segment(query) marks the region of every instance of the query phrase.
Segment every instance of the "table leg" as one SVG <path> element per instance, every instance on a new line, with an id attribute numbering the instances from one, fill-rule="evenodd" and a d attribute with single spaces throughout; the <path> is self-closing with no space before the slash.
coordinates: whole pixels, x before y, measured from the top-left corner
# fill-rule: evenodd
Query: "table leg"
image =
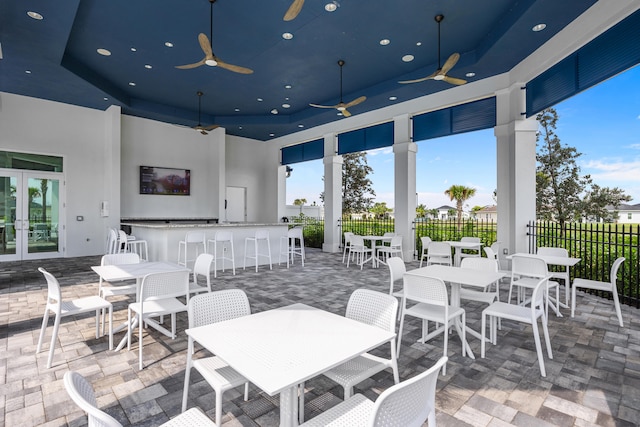
<path id="1" fill-rule="evenodd" d="M 451 283 L 451 306 L 455 308 L 460 307 L 460 283 Z M 466 332 L 473 331 L 465 325 L 462 325 L 460 319 L 455 319 L 454 325 L 459 336 L 462 337 L 462 328 L 465 328 Z M 467 353 L 470 358 L 475 359 L 474 355 L 467 340 L 465 340 L 464 345 Z M 474 334 L 475 330 L 471 333 Z"/>
<path id="2" fill-rule="evenodd" d="M 282 391 L 280 394 L 280 427 L 293 427 L 298 426 L 298 405 L 297 386 Z"/>

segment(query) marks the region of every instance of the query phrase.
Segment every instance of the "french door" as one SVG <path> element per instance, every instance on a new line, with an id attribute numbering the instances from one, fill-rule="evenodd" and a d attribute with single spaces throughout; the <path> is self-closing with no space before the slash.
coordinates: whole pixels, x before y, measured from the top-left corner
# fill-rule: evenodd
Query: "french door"
<path id="1" fill-rule="evenodd" d="M 64 228 L 62 211 L 64 204 L 62 199 L 64 182 L 62 173 L 34 171 L 22 171 L 11 169 L 0 169 L 0 261 L 35 259 L 61 257 L 63 253 L 63 244 Z"/>

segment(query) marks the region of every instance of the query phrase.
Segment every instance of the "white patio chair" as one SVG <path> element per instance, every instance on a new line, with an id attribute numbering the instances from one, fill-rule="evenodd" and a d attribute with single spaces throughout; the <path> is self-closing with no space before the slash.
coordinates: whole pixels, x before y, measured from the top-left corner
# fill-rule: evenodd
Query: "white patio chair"
<path id="1" fill-rule="evenodd" d="M 387 265 L 389 270 L 389 277 L 390 281 L 389 294 L 393 296 L 401 299 L 403 295 L 403 290 L 401 285 L 400 290 L 396 291 L 395 286 L 396 282 L 403 279 L 404 273 L 406 273 L 406 266 L 403 259 L 396 257 L 392 257 L 388 259 Z"/>
<path id="2" fill-rule="evenodd" d="M 464 249 L 460 250 L 458 255 L 459 259 L 456 260 L 456 265 L 460 265 L 462 259 L 469 257 L 481 257 L 481 239 L 478 237 L 467 237 L 469 236 L 460 238 L 460 242 L 471 243 L 476 243 L 478 244 L 477 248 L 471 249 Z M 466 250 L 468 252 L 462 252 Z"/>
<path id="3" fill-rule="evenodd" d="M 421 427 L 427 421 L 429 427 L 436 427 L 436 411 L 435 398 L 438 373 L 445 365 L 448 357 L 442 357 L 428 370 L 393 386 L 386 390 L 373 402 L 361 394 L 357 394 L 324 412 L 305 423 L 300 427 L 350 426 L 360 426 L 383 427 L 395 426 L 410 427 Z"/>
<path id="4" fill-rule="evenodd" d="M 514 255 L 512 259 L 511 282 L 507 302 L 511 303 L 512 296 L 514 288 L 516 288 L 516 304 L 525 305 L 529 302 L 526 297 L 526 289 L 533 289 L 541 278 L 549 279 L 551 276 L 549 272 L 545 261 L 533 255 L 528 256 Z M 548 308 L 551 305 L 558 316 L 561 316 L 558 305 L 559 301 L 559 297 L 558 282 L 547 280 L 544 293 L 545 305 L 545 312 L 548 317 Z M 549 292 L 550 289 L 555 289 L 556 293 L 555 305 L 550 304 Z"/>
<path id="5" fill-rule="evenodd" d="M 254 236 L 246 237 L 245 239 L 244 270 L 246 267 L 247 259 L 255 259 L 255 271 L 258 272 L 259 264 L 259 257 L 266 258 L 269 262 L 270 269 L 272 270 L 272 263 L 269 234 L 269 231 L 265 229 L 260 229 L 256 231 Z M 260 242 L 264 242 L 266 245 L 266 252 L 259 252 Z M 248 251 L 251 245 L 254 249 L 252 254 Z"/>
<path id="6" fill-rule="evenodd" d="M 547 324 L 547 317 L 545 310 L 544 295 L 546 292 L 548 277 L 537 278 L 533 290 L 531 303 L 529 307 L 501 302 L 495 302 L 483 310 L 482 314 L 481 349 L 481 357 L 485 358 L 486 324 L 487 317 L 490 317 L 490 336 L 491 342 L 495 345 L 497 341 L 496 319 L 506 319 L 528 324 L 532 326 L 539 366 L 542 377 L 546 377 L 546 373 L 541 345 L 538 328 L 538 319 L 540 319 L 542 326 L 548 355 L 549 359 L 553 359 Z"/>
<path id="7" fill-rule="evenodd" d="M 395 333 L 395 327 L 398 310 L 398 302 L 396 298 L 390 295 L 366 289 L 357 289 L 352 294 L 347 305 L 345 317 L 351 319 Z M 395 384 L 399 383 L 399 378 L 396 355 L 396 340 L 395 335 L 390 342 L 390 359 L 377 356 L 370 353 L 364 353 L 324 373 L 326 377 L 341 385 L 344 389 L 344 399 L 346 400 L 352 395 L 354 386 L 359 383 L 388 368 L 392 368 Z"/>
<path id="8" fill-rule="evenodd" d="M 175 339 L 176 333 L 176 314 L 187 310 L 187 306 L 176 297 L 186 297 L 189 291 L 189 271 L 182 271 L 147 274 L 142 281 L 140 292 L 139 301 L 129 304 L 128 313 L 128 321 L 127 346 L 130 351 L 133 328 L 133 314 L 137 315 L 138 323 L 139 361 L 139 369 L 143 370 L 143 325 L 146 323 L 170 338 Z M 171 332 L 150 318 L 163 316 L 171 314 Z"/>
<path id="9" fill-rule="evenodd" d="M 177 263 L 188 268 L 191 262 L 195 262 L 195 258 L 201 253 L 206 253 L 206 236 L 204 232 L 196 231 L 188 231 L 185 235 L 185 239 L 178 242 L 178 259 Z M 194 258 L 189 258 L 190 248 L 193 247 L 195 252 Z"/>
<path id="10" fill-rule="evenodd" d="M 428 249 L 429 246 L 432 241 L 430 237 L 426 236 L 423 236 L 419 239 L 421 239 L 421 243 L 422 249 L 420 257 L 420 268 L 422 267 L 423 261 L 423 260 L 427 259 Z"/>
<path id="11" fill-rule="evenodd" d="M 189 286 L 189 291 L 187 295 L 187 303 L 191 294 L 203 292 L 212 292 L 211 283 L 211 266 L 213 262 L 213 255 L 206 253 L 201 253 L 195 260 L 193 271 L 193 279 Z M 199 284 L 199 276 L 204 276 L 206 283 L 204 286 Z"/>
<path id="12" fill-rule="evenodd" d="M 74 371 L 67 371 L 64 375 L 63 379 L 66 391 L 79 408 L 86 412 L 88 417 L 88 425 L 98 427 L 122 427 L 121 423 L 110 415 L 98 408 L 97 402 L 93 388 L 89 382 L 80 374 Z M 181 414 L 160 426 L 161 427 L 217 427 L 202 411 L 197 408 L 193 408 L 188 411 Z"/>
<path id="13" fill-rule="evenodd" d="M 224 392 L 239 386 L 245 384 L 244 400 L 248 400 L 248 381 L 241 375 L 222 360 L 216 356 L 212 356 L 193 360 L 192 355 L 194 351 L 194 340 L 190 335 L 188 341 L 187 358 L 182 405 L 182 411 L 186 411 L 190 378 L 191 368 L 196 368 L 199 372 L 215 391 L 215 421 L 218 426 L 222 426 L 222 397 Z M 189 301 L 188 309 L 189 319 L 189 328 L 193 328 L 233 319 L 251 314 L 250 304 L 244 291 L 237 289 L 229 289 L 195 296 Z"/>
<path id="14" fill-rule="evenodd" d="M 37 269 L 44 275 L 47 282 L 47 301 L 37 347 L 36 354 L 41 351 L 43 340 L 46 332 L 50 311 L 55 314 L 53 330 L 47 363 L 47 368 L 50 368 L 52 364 L 61 318 L 89 312 L 95 312 L 96 332 L 96 339 L 100 338 L 100 311 L 104 309 L 109 309 L 109 350 L 113 349 L 112 318 L 112 304 L 98 296 L 92 296 L 66 301 L 62 300 L 61 289 L 58 281 L 52 274 L 41 267 Z"/>
<path id="15" fill-rule="evenodd" d="M 348 253 L 350 257 L 350 253 L 351 237 L 355 234 L 351 232 L 345 232 L 344 235 L 344 243 L 343 254 L 342 263 L 346 262 L 345 261 L 345 257 L 346 257 Z"/>
<path id="16" fill-rule="evenodd" d="M 118 245 L 119 235 L 117 230 L 113 228 L 109 228 L 107 235 L 106 249 L 105 252 L 107 254 L 114 254 L 118 253 Z"/>
<path id="17" fill-rule="evenodd" d="M 137 286 L 135 282 L 131 283 L 123 282 L 119 285 L 109 282 L 104 282 L 102 276 L 100 276 L 99 283 L 98 296 L 105 298 L 121 295 L 135 295 L 137 292 Z M 115 253 L 113 254 L 107 254 L 101 257 L 101 266 L 131 264 L 137 264 L 141 262 L 139 255 L 135 253 Z M 102 327 L 104 330 L 106 311 L 102 309 Z"/>
<path id="18" fill-rule="evenodd" d="M 579 278 L 574 279 L 572 288 L 571 309 L 571 317 L 575 316 L 576 292 L 577 289 L 587 289 L 607 292 L 611 292 L 620 327 L 624 327 L 619 300 L 617 286 L 617 274 L 620 267 L 625 260 L 625 257 L 619 257 L 614 262 L 610 271 L 609 282 L 598 281 Z"/>
<path id="19" fill-rule="evenodd" d="M 358 235 L 352 235 L 351 238 L 351 244 L 350 253 L 354 258 L 355 263 L 362 269 L 365 262 L 369 261 L 373 255 L 372 249 L 365 246 L 364 240 L 362 236 Z M 350 258 L 347 258 L 347 269 L 350 263 Z"/>
<path id="20" fill-rule="evenodd" d="M 460 299 L 464 300 L 480 302 L 489 305 L 494 302 L 499 300 L 499 281 L 494 283 L 494 290 L 489 287 L 482 291 L 462 286 L 460 290 Z M 498 272 L 498 265 L 497 260 L 488 258 L 470 257 L 462 259 L 460 267 L 465 268 L 473 269 L 481 271 Z M 501 328 L 501 322 L 499 322 L 498 327 Z"/>
<path id="21" fill-rule="evenodd" d="M 444 350 L 443 355 L 447 357 L 449 328 L 453 321 L 457 318 L 461 319 L 460 336 L 462 347 L 462 356 L 466 354 L 465 310 L 461 307 L 454 307 L 450 305 L 446 284 L 440 279 L 432 277 L 404 274 L 404 293 L 401 310 L 401 318 L 398 336 L 398 356 L 400 351 L 405 316 L 412 316 L 422 319 L 422 336 L 420 342 L 423 343 L 440 334 L 444 337 Z M 429 320 L 443 326 L 428 334 L 428 324 Z M 443 375 L 446 375 L 446 365 L 443 365 Z M 409 307 L 407 303 L 416 303 Z"/>
<path id="22" fill-rule="evenodd" d="M 395 235 L 391 237 L 390 245 L 386 246 L 376 247 L 378 262 L 386 264 L 387 259 L 394 256 L 398 256 L 403 259 L 404 259 L 402 248 L 402 235 Z"/>
<path id="23" fill-rule="evenodd" d="M 221 261 L 222 265 L 222 272 L 225 272 L 225 261 L 229 261 L 231 264 L 234 277 L 236 273 L 233 231 L 220 230 L 215 232 L 214 239 L 207 240 L 207 252 L 213 254 L 214 272 L 214 277 L 217 277 L 217 269 L 218 261 Z M 211 249 L 211 245 L 213 245 L 213 250 Z"/>
<path id="24" fill-rule="evenodd" d="M 554 268 L 559 271 L 550 271 L 552 278 L 556 279 L 560 279 L 563 281 L 565 297 L 565 306 L 569 306 L 570 283 L 569 266 L 554 266 Z M 537 254 L 542 256 L 544 255 L 562 257 L 568 258 L 569 254 L 567 250 L 563 248 L 555 247 L 539 247 L 537 250 Z"/>
<path id="25" fill-rule="evenodd" d="M 436 242 L 432 241 L 429 245 L 427 251 L 427 265 L 438 264 L 447 265 L 451 266 L 453 264 L 452 261 L 451 247 L 449 243 L 445 242 Z"/>

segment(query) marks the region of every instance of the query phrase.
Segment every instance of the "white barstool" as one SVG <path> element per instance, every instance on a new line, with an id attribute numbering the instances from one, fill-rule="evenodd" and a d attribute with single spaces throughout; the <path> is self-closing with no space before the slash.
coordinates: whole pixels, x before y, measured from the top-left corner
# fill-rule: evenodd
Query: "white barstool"
<path id="1" fill-rule="evenodd" d="M 258 273 L 259 257 L 263 257 L 268 259 L 269 263 L 270 269 L 272 269 L 272 263 L 270 245 L 269 234 L 268 230 L 261 229 L 256 231 L 254 237 L 245 237 L 245 244 L 244 265 L 243 269 L 247 269 L 246 268 L 247 259 L 255 259 L 255 269 Z M 266 241 L 266 245 L 267 253 L 259 253 L 259 241 Z M 248 249 L 250 245 L 254 246 L 254 250 L 253 255 L 248 253 Z"/>
<path id="2" fill-rule="evenodd" d="M 287 231 L 287 236 L 281 236 L 280 243 L 279 265 L 283 254 L 286 254 L 287 262 L 287 268 L 289 268 L 289 263 L 293 264 L 296 255 L 300 256 L 303 267 L 304 265 L 305 252 L 304 249 L 303 228 L 299 227 L 295 227 Z"/>
<path id="3" fill-rule="evenodd" d="M 184 240 L 179 241 L 178 258 L 178 264 L 187 267 L 190 262 L 194 262 L 198 255 L 206 252 L 206 238 L 204 232 L 196 231 L 187 232 Z M 193 258 L 189 258 L 189 247 L 195 247 L 195 255 Z M 200 252 L 200 247 L 202 248 L 202 252 Z"/>
<path id="4" fill-rule="evenodd" d="M 207 242 L 207 252 L 214 256 L 214 277 L 217 277 L 217 265 L 219 259 L 222 263 L 222 271 L 225 272 L 225 261 L 231 261 L 233 275 L 235 275 L 235 258 L 233 240 L 233 233 L 230 231 L 224 231 L 220 230 L 215 233 L 214 239 L 209 239 Z M 221 254 L 221 256 L 217 255 L 219 249 Z"/>

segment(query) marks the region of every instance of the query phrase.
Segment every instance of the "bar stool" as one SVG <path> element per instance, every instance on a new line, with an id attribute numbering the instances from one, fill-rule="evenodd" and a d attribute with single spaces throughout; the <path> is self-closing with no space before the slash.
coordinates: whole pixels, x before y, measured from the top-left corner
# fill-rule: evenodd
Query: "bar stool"
<path id="1" fill-rule="evenodd" d="M 200 247 L 202 247 L 202 253 L 206 253 L 205 233 L 198 231 L 188 231 L 185 236 L 185 240 L 179 241 L 178 256 L 178 264 L 187 267 L 190 262 L 195 262 L 195 260 L 200 253 Z M 195 258 L 189 258 L 189 247 L 191 246 L 195 247 Z"/>
<path id="2" fill-rule="evenodd" d="M 251 259 L 255 259 L 255 269 L 258 273 L 259 257 L 263 257 L 268 258 L 270 268 L 272 271 L 272 263 L 270 245 L 269 234 L 268 230 L 260 229 L 255 231 L 255 235 L 252 237 L 245 237 L 245 244 L 244 265 L 243 269 L 246 269 L 247 258 Z M 267 253 L 259 253 L 259 241 L 266 241 L 266 245 Z M 248 249 L 250 245 L 254 245 L 254 255 L 248 254 Z"/>
<path id="3" fill-rule="evenodd" d="M 148 261 L 148 254 L 147 241 L 138 239 L 137 240 L 135 236 L 127 235 L 125 231 L 121 230 L 118 230 L 118 237 L 119 235 L 117 246 L 117 253 L 135 253 L 139 255 L 140 259 L 144 261 Z"/>
<path id="4" fill-rule="evenodd" d="M 225 272 L 225 260 L 231 262 L 233 274 L 235 276 L 235 260 L 233 240 L 233 233 L 230 231 L 224 231 L 220 230 L 215 233 L 214 239 L 209 239 L 207 242 L 207 252 L 214 256 L 214 278 L 217 277 L 217 266 L 218 260 L 222 260 L 222 271 Z M 220 244 L 221 255 L 217 256 L 218 247 Z M 213 252 L 211 249 L 211 245 L 213 245 Z"/>
<path id="5" fill-rule="evenodd" d="M 280 248 L 279 265 L 281 261 L 282 254 L 286 254 L 287 260 L 287 268 L 289 268 L 289 263 L 293 264 L 296 255 L 300 256 L 303 267 L 304 265 L 305 252 L 304 249 L 303 228 L 299 227 L 293 227 L 295 228 L 289 229 L 286 236 L 281 236 L 280 243 Z M 298 242 L 299 246 L 295 243 Z M 285 246 L 283 251 L 283 245 Z"/>

